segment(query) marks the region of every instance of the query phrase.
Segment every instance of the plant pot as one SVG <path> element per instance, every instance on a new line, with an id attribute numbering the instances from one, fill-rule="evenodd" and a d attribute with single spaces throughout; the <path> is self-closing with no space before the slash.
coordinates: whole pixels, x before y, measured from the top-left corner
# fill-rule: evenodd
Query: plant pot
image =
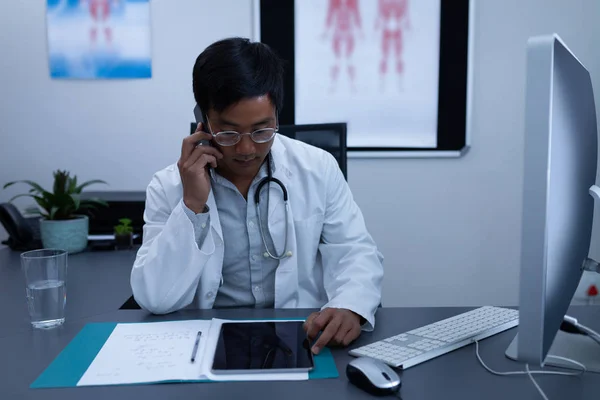
<path id="1" fill-rule="evenodd" d="M 80 215 L 73 219 L 69 220 L 48 220 L 44 219 L 40 220 L 40 231 L 42 243 L 45 248 L 52 248 L 65 250 L 69 253 L 75 253 L 83 251 L 87 247 L 89 228 L 89 221 L 88 217 L 84 215 Z"/>
<path id="2" fill-rule="evenodd" d="M 133 246 L 133 236 L 130 232 L 129 234 L 121 234 L 119 235 L 115 234 L 115 248 L 116 250 L 123 249 L 131 249 Z"/>

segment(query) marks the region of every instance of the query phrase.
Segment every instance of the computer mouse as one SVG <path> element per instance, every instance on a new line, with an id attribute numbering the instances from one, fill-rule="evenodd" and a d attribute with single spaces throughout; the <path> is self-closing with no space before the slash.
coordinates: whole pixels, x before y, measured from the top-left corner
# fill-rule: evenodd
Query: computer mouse
<path id="1" fill-rule="evenodd" d="M 381 361 L 367 357 L 359 357 L 349 362 L 346 368 L 346 374 L 349 381 L 356 386 L 372 394 L 381 395 L 393 394 L 397 392 L 401 385 L 401 379 L 391 367 Z"/>

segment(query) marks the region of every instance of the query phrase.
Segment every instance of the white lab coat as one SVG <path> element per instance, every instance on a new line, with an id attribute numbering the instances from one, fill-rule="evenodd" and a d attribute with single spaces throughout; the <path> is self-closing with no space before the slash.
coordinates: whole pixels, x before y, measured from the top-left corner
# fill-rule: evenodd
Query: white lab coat
<path id="1" fill-rule="evenodd" d="M 275 167 L 272 175 L 286 186 L 289 198 L 287 251 L 292 255 L 281 260 L 276 272 L 275 285 L 275 308 L 322 308 L 329 307 L 350 309 L 368 320 L 363 326 L 364 331 L 373 329 L 375 311 L 380 303 L 383 272 L 383 258 L 367 230 L 362 214 L 355 202 L 336 161 L 329 152 L 277 134 L 271 150 Z M 207 309 L 212 307 L 221 283 L 224 247 L 222 231 L 214 196 L 211 190 L 208 199 L 211 227 L 201 247 L 196 242 L 192 223 L 182 207 L 182 185 L 177 165 L 173 164 L 154 175 L 147 189 L 146 207 L 144 214 L 143 243 L 137 254 L 131 274 L 131 284 L 134 297 L 141 307 L 156 314 L 172 312 L 186 307 Z M 269 227 L 278 255 L 284 250 L 285 211 L 282 193 L 278 185 L 270 184 Z"/>

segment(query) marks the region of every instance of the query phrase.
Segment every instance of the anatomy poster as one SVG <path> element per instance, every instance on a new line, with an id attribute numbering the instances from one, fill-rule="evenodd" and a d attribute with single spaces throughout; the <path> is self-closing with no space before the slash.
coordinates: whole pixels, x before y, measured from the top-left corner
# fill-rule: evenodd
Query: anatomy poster
<path id="1" fill-rule="evenodd" d="M 436 147 L 437 133 L 440 17 L 440 0 L 303 0 L 295 2 L 295 17 L 296 123 L 348 122 L 348 147 Z"/>
<path id="2" fill-rule="evenodd" d="M 95 79 L 151 78 L 150 15 L 149 0 L 47 0 L 47 27 L 50 74 L 52 78 Z"/>

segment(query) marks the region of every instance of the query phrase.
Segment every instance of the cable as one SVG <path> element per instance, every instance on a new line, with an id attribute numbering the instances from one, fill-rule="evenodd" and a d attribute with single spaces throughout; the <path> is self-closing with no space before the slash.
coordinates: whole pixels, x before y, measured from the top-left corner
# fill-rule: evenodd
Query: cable
<path id="1" fill-rule="evenodd" d="M 540 370 L 530 371 L 531 374 L 548 375 L 577 376 L 587 372 L 587 368 L 582 364 L 576 361 L 562 357 L 550 355 L 548 355 L 547 358 L 552 358 L 559 359 L 565 361 L 570 362 L 578 366 L 582 369 L 581 371 L 572 373 L 568 372 L 550 371 L 546 371 Z M 490 368 L 485 364 L 480 356 L 479 351 L 479 342 L 475 340 L 476 348 L 476 355 L 479 361 L 486 370 L 491 373 L 497 375 L 502 376 L 519 375 L 523 375 L 528 374 L 527 371 L 522 371 L 500 372 L 495 371 Z"/>
<path id="2" fill-rule="evenodd" d="M 578 334 L 584 335 L 589 337 L 597 343 L 600 344 L 600 334 L 599 334 L 590 328 L 584 325 L 580 324 L 576 318 L 565 315 L 560 327 L 561 330 L 569 333 Z"/>
<path id="3" fill-rule="evenodd" d="M 531 371 L 528 364 L 526 364 L 526 371 L 516 371 L 502 372 L 494 371 L 484 363 L 479 353 L 479 341 L 475 340 L 476 350 L 476 357 L 484 368 L 489 372 L 495 375 L 503 376 L 520 375 L 528 375 L 528 376 L 540 393 L 544 400 L 549 400 L 539 385 L 535 380 L 533 374 L 544 375 L 578 376 L 584 374 L 588 369 L 582 364 L 574 360 L 558 356 L 548 355 L 547 357 L 569 362 L 580 367 L 582 371 L 571 373 L 567 372 L 535 370 Z"/>
<path id="4" fill-rule="evenodd" d="M 543 398 L 545 400 L 549 400 L 547 396 L 546 396 L 544 392 L 539 385 L 535 380 L 533 377 L 532 372 L 529 368 L 529 366 L 530 365 L 526 364 L 526 371 L 528 376 Z"/>

